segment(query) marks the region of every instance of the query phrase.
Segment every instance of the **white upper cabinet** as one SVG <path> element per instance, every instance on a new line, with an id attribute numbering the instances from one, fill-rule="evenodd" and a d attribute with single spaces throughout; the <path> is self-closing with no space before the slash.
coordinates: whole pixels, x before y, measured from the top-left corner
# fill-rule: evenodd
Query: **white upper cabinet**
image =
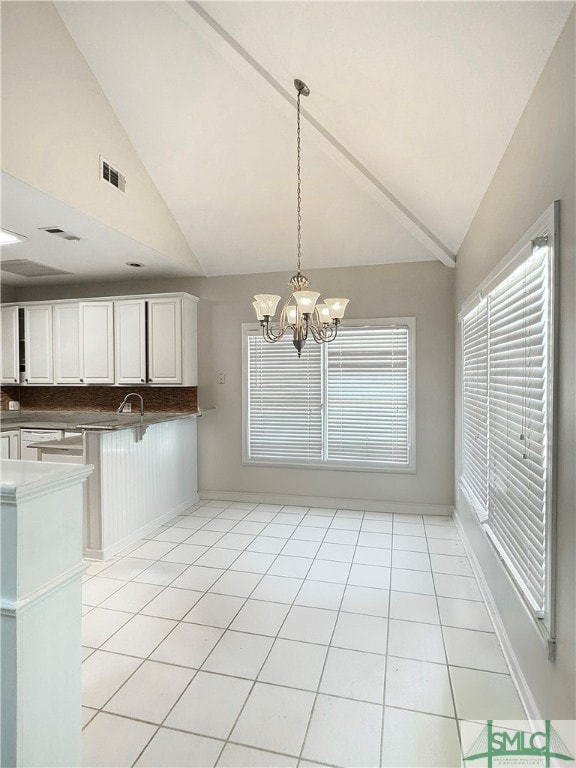
<path id="1" fill-rule="evenodd" d="M 55 304 L 54 309 L 54 355 L 55 383 L 60 384 L 69 384 L 82 383 L 81 358 L 80 319 L 79 304 Z"/>
<path id="2" fill-rule="evenodd" d="M 147 382 L 146 327 L 146 303 L 144 299 L 137 299 L 133 300 L 124 300 L 115 302 L 114 312 L 115 336 L 115 379 L 117 384 L 138 384 Z"/>
<path id="3" fill-rule="evenodd" d="M 24 377 L 24 382 L 30 384 L 50 384 L 54 383 L 53 368 L 53 345 L 52 312 L 53 308 L 51 304 L 40 304 L 24 307 L 25 372 Z"/>
<path id="4" fill-rule="evenodd" d="M 148 297 L 147 304 L 148 350 L 148 382 L 154 384 L 197 386 L 197 299 L 189 295 L 176 296 Z"/>
<path id="5" fill-rule="evenodd" d="M 54 304 L 54 358 L 55 378 L 56 384 L 100 383 L 113 384 L 114 380 L 113 302 L 79 302 L 79 303 Z"/>
<path id="6" fill-rule="evenodd" d="M 19 384 L 20 373 L 19 326 L 19 311 L 23 314 L 25 365 L 24 384 L 112 384 L 125 385 L 152 384 L 172 386 L 197 386 L 197 297 L 182 293 L 145 296 L 43 303 L 2 307 L 2 384 Z"/>
<path id="7" fill-rule="evenodd" d="M 109 301 L 89 301 L 79 303 L 79 321 L 81 345 L 81 382 L 89 384 L 103 383 L 108 384 L 114 384 L 114 342 L 113 303 Z"/>
<path id="8" fill-rule="evenodd" d="M 6 384 L 12 384 L 19 383 L 19 340 L 18 307 L 14 306 L 2 307 L 0 320 L 1 326 L 1 333 L 0 382 Z"/>
<path id="9" fill-rule="evenodd" d="M 148 300 L 149 375 L 148 379 L 149 383 L 182 384 L 183 380 L 182 365 L 182 298 L 162 298 Z"/>

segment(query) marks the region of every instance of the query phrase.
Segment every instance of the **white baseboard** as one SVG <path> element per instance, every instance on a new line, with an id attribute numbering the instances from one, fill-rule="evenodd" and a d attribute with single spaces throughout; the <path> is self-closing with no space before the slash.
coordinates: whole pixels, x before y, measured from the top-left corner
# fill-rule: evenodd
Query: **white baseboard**
<path id="1" fill-rule="evenodd" d="M 215 500 L 249 502 L 326 508 L 349 509 L 363 511 L 424 515 L 431 515 L 448 516 L 452 514 L 452 505 L 444 505 L 402 502 L 379 501 L 363 499 L 351 499 L 280 494 L 200 490 L 200 498 L 204 500 Z"/>
<path id="2" fill-rule="evenodd" d="M 201 498 L 197 495 L 189 499 L 152 521 L 134 531 L 119 541 L 103 549 L 84 549 L 84 559 L 101 560 L 107 560 L 114 556 L 129 546 L 177 515 L 182 515 Z"/>
<path id="3" fill-rule="evenodd" d="M 519 693 L 520 698 L 531 724 L 535 721 L 542 720 L 542 716 L 520 665 L 494 598 L 460 518 L 457 509 L 453 507 L 453 517 L 471 565 L 496 633 L 499 640 L 513 680 Z"/>

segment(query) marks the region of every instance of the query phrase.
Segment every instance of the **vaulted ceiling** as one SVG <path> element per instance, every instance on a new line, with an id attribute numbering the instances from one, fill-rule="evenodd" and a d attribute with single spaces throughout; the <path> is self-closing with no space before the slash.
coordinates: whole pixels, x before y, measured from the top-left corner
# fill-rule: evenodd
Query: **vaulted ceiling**
<path id="1" fill-rule="evenodd" d="M 55 2 L 59 13 L 206 275 L 288 270 L 294 266 L 296 218 L 294 77 L 307 82 L 312 94 L 303 101 L 303 267 L 348 266 L 437 259 L 451 265 L 573 4 L 569 2 L 268 2 L 86 2 Z"/>

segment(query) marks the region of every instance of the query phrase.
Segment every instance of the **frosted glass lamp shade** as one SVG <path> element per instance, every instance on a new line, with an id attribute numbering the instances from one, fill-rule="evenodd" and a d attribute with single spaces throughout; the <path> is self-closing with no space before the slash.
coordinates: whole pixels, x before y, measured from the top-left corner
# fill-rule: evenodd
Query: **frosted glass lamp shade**
<path id="1" fill-rule="evenodd" d="M 312 291 L 296 291 L 292 294 L 297 304 L 299 309 L 302 314 L 311 314 L 314 310 L 317 301 L 320 296 L 320 293 Z"/>
<path id="2" fill-rule="evenodd" d="M 261 311 L 259 302 L 255 301 L 252 303 L 256 313 L 257 319 L 260 321 L 264 319 L 264 316 Z"/>
<path id="3" fill-rule="evenodd" d="M 330 324 L 332 317 L 331 319 L 330 311 L 327 305 L 322 303 L 316 305 L 316 311 L 318 318 L 319 322 L 323 324 Z"/>
<path id="4" fill-rule="evenodd" d="M 345 298 L 326 298 L 324 301 L 327 306 L 328 306 L 331 318 L 334 319 L 339 319 L 343 318 L 349 300 Z"/>
<path id="5" fill-rule="evenodd" d="M 259 294 L 254 296 L 255 299 L 259 306 L 260 313 L 264 316 L 268 316 L 273 317 L 276 311 L 277 305 L 281 298 L 279 295 L 265 294 Z"/>
<path id="6" fill-rule="evenodd" d="M 286 312 L 287 322 L 292 325 L 297 322 L 297 307 L 293 305 L 287 305 Z"/>

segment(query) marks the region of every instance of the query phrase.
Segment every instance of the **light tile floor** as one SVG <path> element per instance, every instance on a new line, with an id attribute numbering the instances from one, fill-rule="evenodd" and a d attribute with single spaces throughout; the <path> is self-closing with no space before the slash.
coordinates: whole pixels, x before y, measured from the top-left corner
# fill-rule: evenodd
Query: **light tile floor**
<path id="1" fill-rule="evenodd" d="M 450 518 L 248 503 L 208 501 L 171 521 L 109 563 L 90 563 L 85 577 L 83 642 L 84 766 L 239 767 L 320 765 L 357 768 L 361 766 L 461 766 L 459 738 L 461 720 L 524 720 L 525 714 L 455 526 Z"/>

